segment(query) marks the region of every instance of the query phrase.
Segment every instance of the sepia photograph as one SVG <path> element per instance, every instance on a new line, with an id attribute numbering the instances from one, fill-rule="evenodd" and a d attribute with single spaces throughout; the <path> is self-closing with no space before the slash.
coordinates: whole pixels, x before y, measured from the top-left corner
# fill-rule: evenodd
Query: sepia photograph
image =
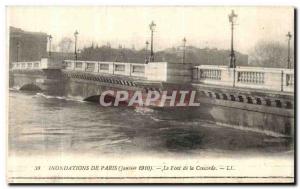
<path id="1" fill-rule="evenodd" d="M 6 34 L 7 102 L 7 156 L 6 179 L 8 184 L 27 183 L 46 183 L 50 184 L 71 183 L 97 184 L 102 183 L 202 183 L 206 184 L 227 183 L 247 183 L 290 184 L 295 183 L 295 69 L 295 8 L 286 6 L 93 6 L 6 6 Z"/>

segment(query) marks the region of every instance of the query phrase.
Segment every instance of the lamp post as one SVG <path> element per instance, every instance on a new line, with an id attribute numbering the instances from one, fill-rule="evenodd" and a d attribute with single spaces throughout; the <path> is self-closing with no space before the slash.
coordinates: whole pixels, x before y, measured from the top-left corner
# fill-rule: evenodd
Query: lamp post
<path id="1" fill-rule="evenodd" d="M 185 59 L 186 47 L 186 41 L 187 41 L 185 37 L 183 39 L 183 52 L 182 63 L 185 63 Z"/>
<path id="2" fill-rule="evenodd" d="M 287 35 L 286 35 L 288 38 L 288 53 L 287 64 L 287 68 L 290 69 L 291 69 L 291 65 L 290 54 L 290 43 L 292 36 L 290 32 L 289 31 Z"/>
<path id="3" fill-rule="evenodd" d="M 150 58 L 150 62 L 154 62 L 154 58 L 153 45 L 153 34 L 155 30 L 156 26 L 156 24 L 152 21 L 150 25 L 149 25 L 151 32 L 151 47 Z"/>
<path id="4" fill-rule="evenodd" d="M 234 44 L 233 35 L 235 22 L 238 15 L 234 13 L 234 10 L 232 10 L 231 14 L 227 16 L 229 17 L 229 21 L 231 24 L 231 48 L 230 59 L 230 63 L 229 67 L 231 68 L 235 68 L 236 66 L 236 59 L 234 49 L 234 47 L 233 42 Z"/>
<path id="5" fill-rule="evenodd" d="M 17 42 L 17 62 L 19 62 L 19 52 L 20 46 L 20 42 Z"/>
<path id="6" fill-rule="evenodd" d="M 52 36 L 50 35 L 48 36 L 49 46 L 49 53 L 48 51 L 49 55 L 49 59 L 51 56 L 51 46 Z"/>
<path id="7" fill-rule="evenodd" d="M 74 34 L 75 40 L 75 52 L 74 50 L 75 56 L 75 61 L 77 61 L 77 40 L 78 34 L 79 34 L 77 30 L 76 30 Z"/>
<path id="8" fill-rule="evenodd" d="M 148 49 L 149 43 L 147 40 L 145 43 L 146 47 L 145 45 L 145 61 L 147 64 L 149 60 L 148 59 Z"/>

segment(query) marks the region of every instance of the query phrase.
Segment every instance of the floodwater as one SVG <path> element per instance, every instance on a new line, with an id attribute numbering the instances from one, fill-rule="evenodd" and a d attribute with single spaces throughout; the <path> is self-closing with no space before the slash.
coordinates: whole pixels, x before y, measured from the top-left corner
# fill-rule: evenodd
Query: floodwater
<path id="1" fill-rule="evenodd" d="M 293 154 L 293 149 L 292 139 L 267 136 L 264 134 L 224 127 L 203 121 L 197 120 L 166 120 L 156 117 L 159 113 L 154 110 L 149 108 L 117 107 L 102 107 L 95 103 L 79 101 L 67 98 L 47 96 L 41 93 L 26 92 L 14 90 L 10 90 L 9 97 L 9 124 L 8 129 L 9 135 L 8 140 L 9 154 L 27 154 L 31 155 L 38 154 L 57 153 L 100 154 L 135 155 L 140 154 L 175 155 L 197 155 L 204 156 L 217 155 L 230 155 L 237 154 L 246 156 L 260 154 L 271 156 L 274 154 Z"/>

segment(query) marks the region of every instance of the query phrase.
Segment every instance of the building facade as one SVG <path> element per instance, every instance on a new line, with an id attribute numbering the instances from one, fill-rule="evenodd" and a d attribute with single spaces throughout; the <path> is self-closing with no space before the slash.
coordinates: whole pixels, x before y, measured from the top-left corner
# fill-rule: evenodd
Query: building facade
<path id="1" fill-rule="evenodd" d="M 9 29 L 9 63 L 20 61 L 18 62 L 25 61 L 35 61 L 39 60 L 43 57 L 47 57 L 47 35 L 46 33 L 38 32 L 31 32 L 25 31 L 19 28 L 11 27 Z"/>

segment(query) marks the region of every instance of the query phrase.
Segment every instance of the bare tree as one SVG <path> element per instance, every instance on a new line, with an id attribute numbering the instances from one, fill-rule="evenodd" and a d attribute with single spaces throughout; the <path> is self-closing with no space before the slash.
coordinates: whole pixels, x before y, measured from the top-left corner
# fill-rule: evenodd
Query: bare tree
<path id="1" fill-rule="evenodd" d="M 68 53 L 66 52 L 71 52 L 71 48 L 73 41 L 71 38 L 65 37 L 63 38 L 62 38 L 58 45 L 61 52 Z"/>
<path id="2" fill-rule="evenodd" d="M 271 67 L 275 67 L 286 68 L 287 66 L 287 58 L 288 54 L 287 45 L 278 42 L 260 41 L 249 54 L 249 64 L 254 66 Z M 293 48 L 292 46 L 291 51 L 292 58 L 291 60 L 293 65 Z"/>

